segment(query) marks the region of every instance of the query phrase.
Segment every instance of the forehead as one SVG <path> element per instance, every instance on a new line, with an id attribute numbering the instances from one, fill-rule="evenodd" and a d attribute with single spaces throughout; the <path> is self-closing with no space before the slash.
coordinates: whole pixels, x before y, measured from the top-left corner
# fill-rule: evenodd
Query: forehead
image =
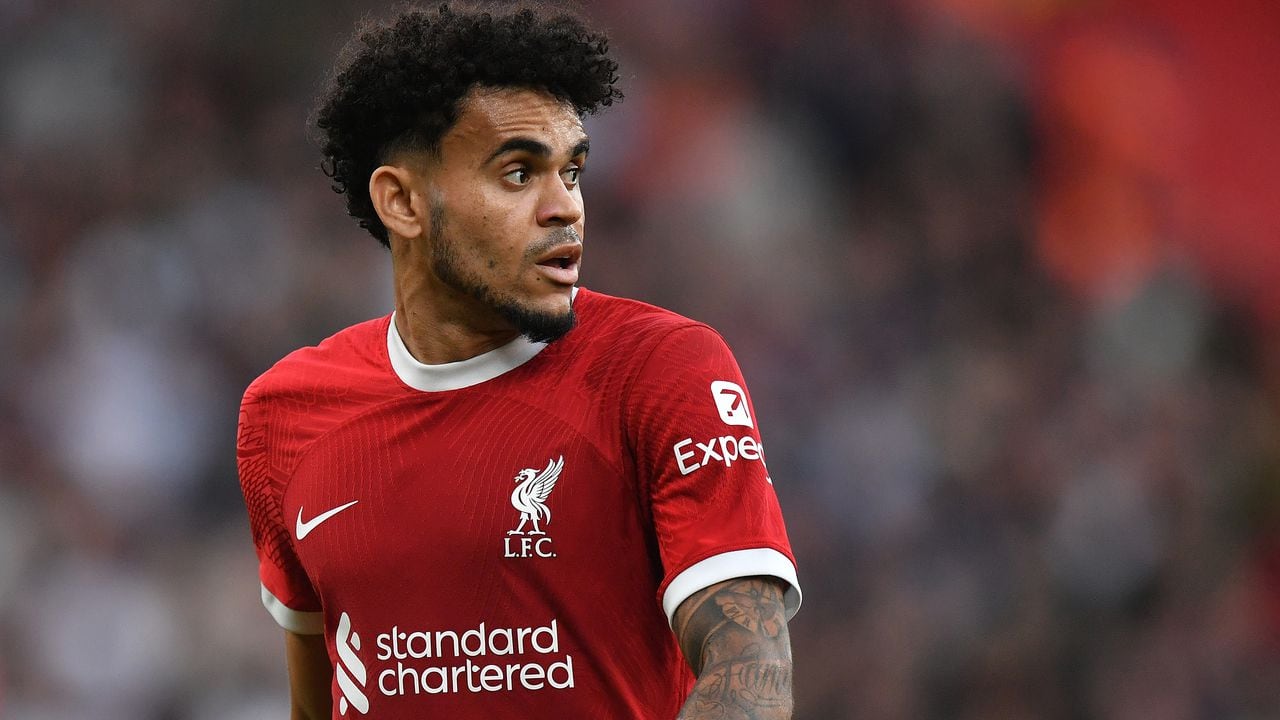
<path id="1" fill-rule="evenodd" d="M 508 140 L 519 137 L 532 139 L 546 144 L 555 153 L 567 152 L 586 136 L 580 118 L 570 103 L 558 99 L 544 91 L 519 88 L 475 88 L 463 99 L 458 120 L 442 140 L 442 149 L 447 157 L 450 150 L 479 153 L 489 152 Z"/>

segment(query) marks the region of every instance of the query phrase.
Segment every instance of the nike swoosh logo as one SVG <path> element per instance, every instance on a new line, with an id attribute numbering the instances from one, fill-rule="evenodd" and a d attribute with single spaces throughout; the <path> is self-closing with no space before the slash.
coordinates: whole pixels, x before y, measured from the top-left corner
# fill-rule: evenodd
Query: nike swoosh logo
<path id="1" fill-rule="evenodd" d="M 302 518 L 304 508 L 300 507 L 296 523 L 296 536 L 299 541 L 303 539 L 322 523 L 340 512 L 356 504 L 359 500 L 355 500 L 327 511 L 315 517 L 308 521 L 304 522 Z"/>

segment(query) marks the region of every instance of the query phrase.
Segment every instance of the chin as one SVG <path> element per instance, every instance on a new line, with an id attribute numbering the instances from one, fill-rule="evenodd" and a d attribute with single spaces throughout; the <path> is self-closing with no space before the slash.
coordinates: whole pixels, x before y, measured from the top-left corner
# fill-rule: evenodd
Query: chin
<path id="1" fill-rule="evenodd" d="M 557 340 L 576 326 L 576 316 L 572 307 L 571 299 L 567 294 L 562 302 L 520 303 L 506 303 L 495 308 L 523 335 L 535 342 L 551 342 Z"/>

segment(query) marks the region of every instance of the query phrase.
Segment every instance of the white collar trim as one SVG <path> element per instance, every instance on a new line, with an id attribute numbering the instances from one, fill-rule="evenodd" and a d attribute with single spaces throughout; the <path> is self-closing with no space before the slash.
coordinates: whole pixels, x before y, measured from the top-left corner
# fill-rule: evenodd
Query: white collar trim
<path id="1" fill-rule="evenodd" d="M 398 332 L 393 311 L 387 334 L 387 349 L 392 368 L 401 381 L 410 387 L 423 392 L 435 392 L 461 389 L 482 383 L 495 378 L 527 362 L 539 353 L 548 344 L 532 342 L 523 335 L 500 347 L 472 358 L 456 362 L 434 365 L 423 364 L 411 355 Z"/>

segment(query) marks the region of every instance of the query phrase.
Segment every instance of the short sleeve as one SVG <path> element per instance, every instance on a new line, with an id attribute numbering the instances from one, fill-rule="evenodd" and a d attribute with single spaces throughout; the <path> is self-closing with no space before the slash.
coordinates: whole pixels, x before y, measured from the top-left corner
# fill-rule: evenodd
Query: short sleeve
<path id="1" fill-rule="evenodd" d="M 777 577 L 789 585 L 784 597 L 788 619 L 797 611 L 802 598 L 796 568 L 779 505 L 766 462 L 755 411 L 737 363 L 722 338 L 705 325 L 690 325 L 671 332 L 652 349 L 626 396 L 628 424 L 638 469 L 647 489 L 664 576 L 659 589 L 659 599 L 670 623 L 679 604 L 697 591 L 723 580 L 756 575 Z"/>
<path id="2" fill-rule="evenodd" d="M 253 540 L 258 558 L 262 602 L 281 628 L 300 634 L 319 634 L 323 632 L 323 618 L 319 600 L 296 555 L 282 513 L 282 495 L 284 484 L 270 442 L 281 442 L 269 430 L 269 404 L 251 387 L 242 401 L 237 438 L 237 465 L 241 487 L 248 512 Z"/>

